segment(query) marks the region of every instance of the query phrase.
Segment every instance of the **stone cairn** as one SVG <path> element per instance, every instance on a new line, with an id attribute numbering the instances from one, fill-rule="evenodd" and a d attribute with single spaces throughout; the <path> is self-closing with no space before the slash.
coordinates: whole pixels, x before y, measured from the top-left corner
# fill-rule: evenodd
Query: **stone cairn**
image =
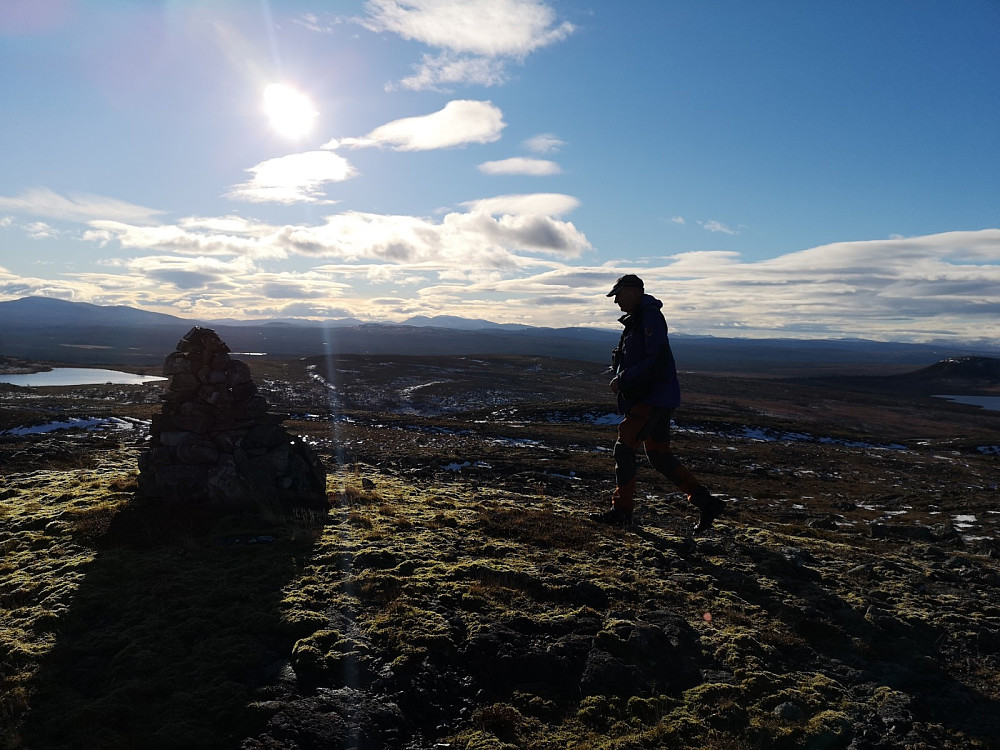
<path id="1" fill-rule="evenodd" d="M 285 416 L 269 413 L 266 399 L 258 393 L 247 364 L 230 356 L 228 347 L 211 328 L 194 327 L 179 341 L 176 351 L 166 357 L 163 374 L 170 379 L 161 412 L 152 418 L 150 446 L 139 458 L 139 496 L 160 500 L 166 506 L 253 513 L 294 511 L 303 508 L 326 511 L 326 469 L 306 443 L 288 433 L 282 425 Z"/>

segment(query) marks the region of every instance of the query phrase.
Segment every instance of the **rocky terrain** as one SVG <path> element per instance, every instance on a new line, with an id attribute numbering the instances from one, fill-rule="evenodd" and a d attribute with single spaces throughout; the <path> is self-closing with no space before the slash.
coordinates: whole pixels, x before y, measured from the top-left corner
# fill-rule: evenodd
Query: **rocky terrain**
<path id="1" fill-rule="evenodd" d="M 262 392 L 329 467 L 329 511 L 259 519 L 165 513 L 136 499 L 137 465 L 163 385 L 0 389 L 0 666 L 0 746 L 7 750 L 62 748 L 421 749 L 596 748 L 1000 748 L 1000 414 L 888 387 L 839 390 L 834 383 L 683 375 L 686 404 L 674 417 L 677 453 L 730 507 L 711 532 L 691 538 L 692 508 L 643 465 L 636 525 L 626 531 L 597 527 L 586 518 L 610 497 L 614 420 L 601 365 L 538 358 L 344 356 L 301 360 L 247 360 Z"/>

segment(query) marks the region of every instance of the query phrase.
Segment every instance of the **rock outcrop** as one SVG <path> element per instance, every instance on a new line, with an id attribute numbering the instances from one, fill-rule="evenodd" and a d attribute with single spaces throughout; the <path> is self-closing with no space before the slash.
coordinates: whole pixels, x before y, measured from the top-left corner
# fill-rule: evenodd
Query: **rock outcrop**
<path id="1" fill-rule="evenodd" d="M 194 327 L 179 341 L 176 351 L 167 356 L 162 373 L 170 379 L 161 413 L 152 417 L 150 446 L 139 459 L 139 496 L 158 499 L 166 506 L 255 513 L 303 508 L 326 510 L 326 468 L 306 443 L 290 435 L 283 426 L 284 416 L 269 412 L 266 399 L 259 393 L 246 363 L 230 357 L 229 348 L 212 329 Z"/>

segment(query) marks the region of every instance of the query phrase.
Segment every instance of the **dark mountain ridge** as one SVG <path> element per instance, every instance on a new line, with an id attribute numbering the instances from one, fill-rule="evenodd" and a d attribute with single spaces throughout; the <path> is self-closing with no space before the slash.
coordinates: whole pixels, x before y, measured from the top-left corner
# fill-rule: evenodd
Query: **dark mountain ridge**
<path id="1" fill-rule="evenodd" d="M 0 323 L 6 328 L 19 325 L 30 326 L 40 326 L 49 325 L 79 327 L 117 325 L 183 325 L 183 319 L 175 316 L 143 310 L 126 306 L 106 306 L 42 297 L 27 297 L 12 301 L 0 302 Z"/>
<path id="2" fill-rule="evenodd" d="M 962 379 L 984 381 L 989 384 L 1000 385 L 1000 358 L 968 356 L 946 359 L 913 373 L 901 377 L 917 380 Z"/>
<path id="3" fill-rule="evenodd" d="M 0 302 L 0 355 L 67 364 L 117 364 L 136 367 L 157 365 L 187 330 L 196 324 L 214 328 L 234 352 L 259 354 L 275 358 L 293 358 L 335 354 L 541 355 L 595 362 L 607 362 L 620 334 L 617 329 L 535 327 L 439 316 L 434 318 L 417 317 L 403 323 L 362 323 L 352 320 L 311 322 L 290 320 L 242 322 L 193 320 L 122 306 L 104 306 L 37 297 Z M 969 347 L 881 342 L 856 339 L 830 339 L 820 340 L 715 338 L 671 332 L 671 341 L 680 368 L 687 370 L 786 377 L 825 374 L 896 373 L 948 359 L 993 354 L 993 350 L 981 351 Z"/>
<path id="4" fill-rule="evenodd" d="M 796 378 L 789 381 L 812 386 L 866 393 L 890 393 L 920 397 L 950 395 L 1000 396 L 1000 358 L 976 356 L 948 357 L 931 365 L 912 372 L 891 375 L 863 377 L 853 376 Z"/>

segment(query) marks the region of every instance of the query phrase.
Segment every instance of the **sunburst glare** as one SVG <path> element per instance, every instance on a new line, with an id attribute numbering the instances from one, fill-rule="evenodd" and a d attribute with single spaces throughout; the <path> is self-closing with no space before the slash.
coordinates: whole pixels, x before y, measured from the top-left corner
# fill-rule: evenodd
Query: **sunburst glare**
<path id="1" fill-rule="evenodd" d="M 288 138 L 298 138 L 307 134 L 312 128 L 318 115 L 314 105 L 309 97 L 295 88 L 285 84 L 274 83 L 267 86 L 263 93 L 263 107 L 273 129 L 279 134 Z"/>

